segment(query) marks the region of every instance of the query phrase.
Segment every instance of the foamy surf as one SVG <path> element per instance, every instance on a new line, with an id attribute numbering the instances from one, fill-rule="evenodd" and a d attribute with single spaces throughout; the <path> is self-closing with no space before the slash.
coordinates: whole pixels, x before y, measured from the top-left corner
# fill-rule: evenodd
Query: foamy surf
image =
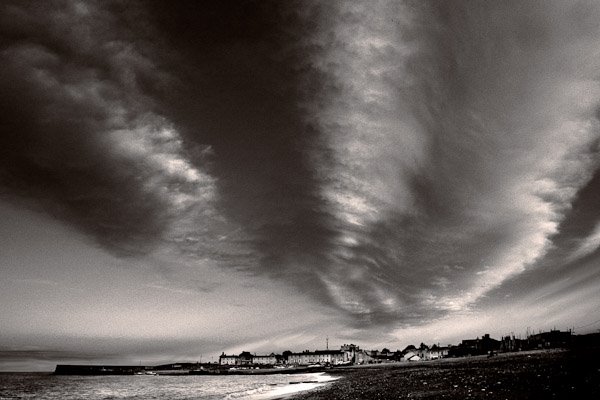
<path id="1" fill-rule="evenodd" d="M 225 399 L 256 400 L 270 400 L 285 397 L 297 393 L 310 390 L 320 387 L 330 382 L 338 379 L 338 377 L 334 377 L 322 372 L 316 373 L 304 374 L 295 376 L 291 375 L 288 383 L 268 384 L 247 391 L 234 393 L 229 394 Z"/>

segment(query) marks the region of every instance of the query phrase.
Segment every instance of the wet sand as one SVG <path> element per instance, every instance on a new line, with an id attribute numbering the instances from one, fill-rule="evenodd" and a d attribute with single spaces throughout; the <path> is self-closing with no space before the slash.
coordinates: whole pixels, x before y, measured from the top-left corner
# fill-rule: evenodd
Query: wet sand
<path id="1" fill-rule="evenodd" d="M 387 364 L 339 369 L 333 369 L 327 373 L 342 378 L 320 388 L 293 396 L 293 400 L 342 399 L 538 399 L 600 399 L 600 349 L 571 351 L 561 350 L 501 354 L 490 358 L 486 356 L 413 363 Z"/>

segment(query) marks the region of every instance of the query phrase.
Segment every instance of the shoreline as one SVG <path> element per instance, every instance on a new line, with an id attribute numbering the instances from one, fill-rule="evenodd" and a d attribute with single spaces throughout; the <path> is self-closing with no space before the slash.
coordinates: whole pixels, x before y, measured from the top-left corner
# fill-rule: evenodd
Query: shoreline
<path id="1" fill-rule="evenodd" d="M 337 380 L 341 378 L 330 375 L 325 372 L 317 372 L 315 375 L 315 380 L 295 382 L 289 382 L 286 386 L 281 386 L 269 392 L 256 396 L 250 396 L 249 399 L 256 400 L 277 400 L 292 399 L 301 394 L 309 393 L 312 391 L 326 388 L 328 386 Z"/>

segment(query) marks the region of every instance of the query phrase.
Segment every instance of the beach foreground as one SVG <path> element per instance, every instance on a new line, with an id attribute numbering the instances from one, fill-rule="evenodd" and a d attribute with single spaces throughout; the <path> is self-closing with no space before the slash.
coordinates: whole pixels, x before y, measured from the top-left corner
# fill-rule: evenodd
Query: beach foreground
<path id="1" fill-rule="evenodd" d="M 504 399 L 600 399 L 600 350 L 575 351 L 559 350 L 503 354 L 492 357 L 475 357 L 425 362 L 379 365 L 332 370 L 332 375 L 340 374 L 341 378 L 324 387 L 305 393 L 294 396 L 293 400 L 342 399 Z"/>

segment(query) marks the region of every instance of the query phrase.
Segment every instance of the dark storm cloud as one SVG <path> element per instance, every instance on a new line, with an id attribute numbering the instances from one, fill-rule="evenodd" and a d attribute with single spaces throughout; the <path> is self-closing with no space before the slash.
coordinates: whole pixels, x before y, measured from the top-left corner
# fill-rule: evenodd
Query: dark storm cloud
<path id="1" fill-rule="evenodd" d="M 160 238 L 173 215 L 172 199 L 159 190 L 161 186 L 170 188 L 172 192 L 190 192 L 189 186 L 197 184 L 192 167 L 185 161 L 186 153 L 167 121 L 153 111 L 153 102 L 145 93 L 161 86 L 167 79 L 156 67 L 150 57 L 153 49 L 144 42 L 148 33 L 143 21 L 143 13 L 135 3 L 75 2 L 58 1 L 54 2 L 4 2 L 2 6 L 2 78 L 0 83 L 2 115 L 0 177 L 4 192 L 34 200 L 33 204 L 93 235 L 101 244 L 121 254 L 144 253 Z"/>
<path id="2" fill-rule="evenodd" d="M 320 281 L 313 273 L 323 262 L 332 228 L 328 225 L 328 215 L 323 211 L 319 185 L 306 150 L 319 139 L 318 132 L 305 123 L 301 100 L 319 87 L 321 77 L 317 71 L 311 71 L 300 43 L 303 36 L 309 34 L 312 22 L 300 19 L 296 13 L 297 4 L 283 4 L 279 2 L 226 2 L 207 3 L 179 2 L 175 5 L 152 5 L 153 21 L 166 39 L 171 50 L 162 65 L 179 81 L 163 102 L 164 112 L 174 120 L 187 140 L 199 143 L 210 143 L 215 154 L 212 172 L 218 179 L 219 212 L 242 227 L 235 235 L 253 248 L 258 264 L 252 262 L 249 270 L 297 283 L 305 290 L 309 290 L 320 296 Z"/>
<path id="3" fill-rule="evenodd" d="M 3 37 L 3 107 L 9 118 L 3 122 L 2 142 L 3 146 L 2 185 L 7 196 L 30 199 L 32 204 L 93 235 L 98 242 L 117 254 L 141 254 L 166 245 L 171 256 L 178 254 L 253 273 L 263 273 L 299 283 L 300 287 L 319 295 L 321 282 L 312 272 L 325 250 L 330 229 L 320 205 L 320 192 L 305 151 L 318 134 L 303 122 L 299 99 L 318 86 L 318 73 L 306 72 L 308 64 L 297 43 L 310 29 L 310 21 L 300 21 L 292 7 L 260 2 L 216 2 L 212 4 L 181 2 L 168 6 L 152 2 L 59 2 L 42 4 L 17 2 L 4 4 Z"/>

